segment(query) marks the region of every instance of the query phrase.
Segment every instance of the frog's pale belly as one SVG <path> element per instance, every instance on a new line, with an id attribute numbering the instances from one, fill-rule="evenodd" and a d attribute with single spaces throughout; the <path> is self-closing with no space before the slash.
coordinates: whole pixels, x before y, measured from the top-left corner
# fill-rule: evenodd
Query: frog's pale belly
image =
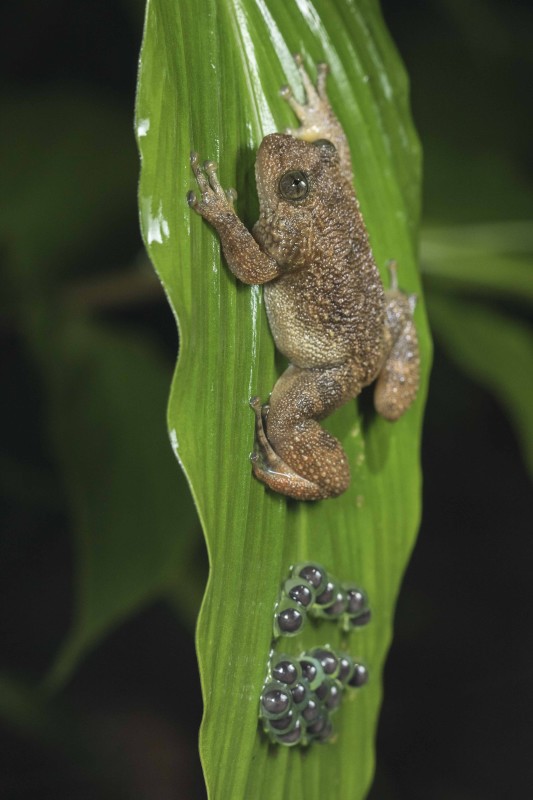
<path id="1" fill-rule="evenodd" d="M 271 329 L 278 349 L 296 366 L 303 368 L 329 367 L 354 359 L 361 367 L 362 379 L 365 383 L 373 378 L 379 368 L 382 359 L 384 312 L 384 291 L 377 271 L 374 267 L 370 275 L 351 273 L 344 270 L 326 272 L 305 270 L 285 275 L 264 285 L 264 299 Z"/>

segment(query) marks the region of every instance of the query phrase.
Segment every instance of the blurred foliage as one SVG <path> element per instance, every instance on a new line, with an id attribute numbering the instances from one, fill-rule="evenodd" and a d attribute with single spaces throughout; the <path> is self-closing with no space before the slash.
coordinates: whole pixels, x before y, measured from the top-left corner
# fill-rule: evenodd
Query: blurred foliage
<path id="1" fill-rule="evenodd" d="M 202 797 L 202 783 L 194 756 L 200 709 L 191 628 L 205 573 L 205 556 L 191 502 L 169 447 L 163 419 L 175 352 L 175 331 L 160 288 L 145 262 L 137 229 L 136 188 L 138 169 L 132 130 L 134 83 L 141 32 L 142 2 L 24 1 L 5 8 L 1 91 L 6 122 L 0 132 L 3 185 L 0 220 L 2 351 L 6 367 L 2 395 L 2 526 L 0 570 L 0 795 L 9 799 Z M 421 256 L 428 307 L 438 347 L 425 434 L 425 508 L 422 535 L 401 599 L 378 742 L 377 800 L 423 797 L 495 800 L 507 794 L 518 798 L 533 781 L 529 756 L 531 705 L 529 623 L 531 608 L 530 484 L 514 448 L 515 438 L 531 469 L 531 229 L 533 182 L 530 148 L 532 60 L 528 37 L 533 20 L 528 2 L 437 0 L 397 4 L 385 0 L 382 7 L 411 77 L 413 111 L 425 152 L 424 217 Z M 46 688 L 52 684 L 63 691 L 51 697 Z"/>
<path id="2" fill-rule="evenodd" d="M 530 472 L 533 478 L 533 417 L 530 400 L 533 396 L 533 338 L 531 328 L 524 322 L 503 314 L 489 306 L 453 295 L 448 296 L 434 293 L 429 302 L 435 332 L 441 338 L 443 347 L 464 371 L 474 379 L 484 384 L 503 405 L 515 430 Z"/>

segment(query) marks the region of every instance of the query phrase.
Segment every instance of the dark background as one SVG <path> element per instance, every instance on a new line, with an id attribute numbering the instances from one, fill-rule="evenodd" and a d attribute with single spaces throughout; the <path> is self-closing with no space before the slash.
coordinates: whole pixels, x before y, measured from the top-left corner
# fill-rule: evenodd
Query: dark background
<path id="1" fill-rule="evenodd" d="M 449 361 L 437 339 L 423 443 L 424 513 L 419 540 L 407 572 L 397 612 L 395 640 L 386 666 L 385 697 L 378 735 L 378 767 L 372 800 L 483 800 L 527 796 L 533 786 L 533 693 L 530 624 L 532 604 L 531 488 L 515 432 L 497 400 Z M 171 605 L 162 601 L 149 605 L 119 627 L 85 658 L 52 709 L 42 706 L 39 693 L 18 695 L 2 685 L 2 674 L 16 675 L 30 687 L 43 677 L 70 625 L 72 613 L 74 555 L 64 477 L 52 454 L 45 424 L 45 388 L 14 313 L 20 293 L 7 269 L 1 304 L 0 345 L 4 367 L 0 422 L 5 453 L 0 464 L 3 484 L 0 578 L 0 719 L 0 797 L 10 800 L 109 798 L 161 800 L 204 796 L 196 751 L 201 702 L 191 627 L 177 617 Z M 9 109 L 28 109 L 28 119 L 43 129 L 64 124 L 61 113 L 76 114 L 76 97 L 92 97 L 95 131 L 99 125 L 99 108 L 113 111 L 121 154 L 113 168 L 121 170 L 120 189 L 112 194 L 89 175 L 80 177 L 79 192 L 99 197 L 89 231 L 63 250 L 57 272 L 66 287 L 109 324 L 154 343 L 171 376 L 177 344 L 175 325 L 159 287 L 148 271 L 140 273 L 137 290 L 120 278 L 143 259 L 136 207 L 137 160 L 132 123 L 136 73 L 142 29 L 142 3 L 112 0 L 107 3 L 23 0 L 4 9 L 0 53 L 1 90 Z M 533 68 L 528 39 L 532 29 L 529 3 L 488 0 L 484 2 L 385 0 L 384 13 L 411 77 L 413 113 L 425 150 L 424 219 L 446 223 L 524 218 L 517 194 L 531 198 L 533 171 L 531 141 Z M 520 177 L 520 188 L 463 193 L 463 166 L 483 153 L 487 183 L 504 162 Z M 9 226 L 1 226 L 0 257 L 9 264 L 12 245 Z M 4 164 L 13 162 L 13 139 L 2 134 Z M 506 311 L 522 318 L 525 310 L 507 301 Z M 17 201 L 8 195 L 3 202 L 7 217 Z M 3 128 L 9 130 L 17 121 L 3 114 Z M 24 218 L 11 223 L 24 231 Z"/>

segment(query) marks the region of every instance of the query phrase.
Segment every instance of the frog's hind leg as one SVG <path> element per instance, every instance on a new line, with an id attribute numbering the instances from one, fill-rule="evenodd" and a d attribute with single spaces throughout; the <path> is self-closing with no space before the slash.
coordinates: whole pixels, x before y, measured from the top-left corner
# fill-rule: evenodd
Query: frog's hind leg
<path id="1" fill-rule="evenodd" d="M 379 414 L 391 421 L 397 420 L 410 406 L 414 400 L 418 391 L 420 365 L 417 333 L 413 320 L 413 314 L 416 302 L 416 295 L 406 295 L 398 289 L 396 263 L 390 261 L 391 287 L 386 293 L 386 308 L 384 336 L 386 357 L 376 383 L 374 395 L 374 404 Z"/>
<path id="2" fill-rule="evenodd" d="M 275 491 L 300 500 L 315 500 L 339 495 L 348 487 L 350 479 L 349 464 L 341 444 L 329 433 L 321 428 L 318 421 L 326 416 L 360 391 L 360 386 L 355 380 L 348 366 L 333 367 L 325 370 L 301 369 L 291 365 L 276 383 L 271 396 L 267 414 L 263 415 L 260 401 L 255 397 L 251 403 L 256 415 L 256 430 L 257 452 L 251 457 L 255 476 Z"/>
<path id="3" fill-rule="evenodd" d="M 258 450 L 251 454 L 252 469 L 256 477 L 275 491 L 300 499 L 319 499 L 323 496 L 317 486 L 311 482 L 306 480 L 292 470 L 277 454 L 272 447 L 265 433 L 266 418 L 268 414 L 258 397 L 254 397 L 249 401 L 256 417 L 256 443 Z"/>

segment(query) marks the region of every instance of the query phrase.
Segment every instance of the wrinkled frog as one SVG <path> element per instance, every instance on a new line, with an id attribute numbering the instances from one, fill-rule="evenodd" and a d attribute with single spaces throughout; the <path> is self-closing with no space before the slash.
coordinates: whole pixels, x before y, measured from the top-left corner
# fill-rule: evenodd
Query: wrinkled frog
<path id="1" fill-rule="evenodd" d="M 340 442 L 318 423 L 361 392 L 362 388 L 376 380 L 374 402 L 377 412 L 390 421 L 398 419 L 414 401 L 419 381 L 419 349 L 413 315 L 416 298 L 398 290 L 395 265 L 391 263 L 391 288 L 384 291 L 354 190 L 350 152 L 345 134 L 332 109 L 326 93 L 327 65 L 319 64 L 316 88 L 297 55 L 296 60 L 306 93 L 306 103 L 299 104 L 287 86 L 280 91 L 301 122 L 300 128 L 265 136 L 259 148 L 256 161 L 256 180 L 260 206 L 260 217 L 250 234 L 234 212 L 235 191 L 222 189 L 213 160 L 200 164 L 196 153 L 191 154 L 191 164 L 202 198 L 189 191 L 188 204 L 217 230 L 228 267 L 245 284 L 263 284 L 266 310 L 276 346 L 288 358 L 289 366 L 276 382 L 267 405 L 256 398 L 250 401 L 256 417 L 256 450 L 251 456 L 254 475 L 273 490 L 302 501 L 336 497 L 346 490 L 350 481 L 349 463 Z"/>

